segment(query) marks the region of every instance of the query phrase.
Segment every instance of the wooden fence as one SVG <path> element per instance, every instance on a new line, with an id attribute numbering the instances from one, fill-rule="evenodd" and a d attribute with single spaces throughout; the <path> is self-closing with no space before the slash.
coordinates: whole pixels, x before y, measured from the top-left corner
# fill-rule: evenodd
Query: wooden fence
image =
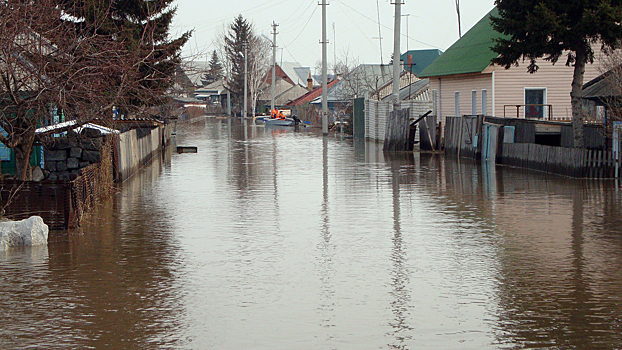
<path id="1" fill-rule="evenodd" d="M 501 163 L 507 165 L 521 167 L 579 178 L 620 178 L 620 157 L 614 157 L 611 152 L 607 152 L 602 150 L 591 150 L 548 146 L 533 144 L 504 144 Z"/>
<path id="2" fill-rule="evenodd" d="M 485 159 L 501 164 L 525 168 L 579 178 L 622 178 L 622 153 L 616 154 L 599 149 L 580 149 L 542 145 L 531 142 L 526 142 L 525 136 L 531 127 L 531 123 L 517 124 L 510 124 L 514 121 L 504 121 L 504 126 L 484 122 L 492 119 L 478 116 L 471 117 L 450 117 L 446 118 L 444 145 L 446 154 L 461 157 L 465 157 L 478 160 Z M 516 138 L 508 144 L 504 142 L 504 127 L 511 127 L 516 128 Z M 596 147 L 602 131 L 597 127 L 585 128 L 590 131 L 592 146 Z M 500 130 L 495 132 L 490 128 L 486 129 L 485 125 L 494 126 Z"/>
<path id="3" fill-rule="evenodd" d="M 31 181 L 5 180 L 0 181 L 0 204 L 3 211 L 3 216 L 13 220 L 22 220 L 34 215 L 41 216 L 51 230 L 65 230 L 79 226 L 85 214 L 89 212 L 98 201 L 112 193 L 113 183 L 113 162 L 112 158 L 113 138 L 109 137 L 103 145 L 101 162 L 81 169 L 80 174 L 77 178 L 71 181 L 56 180 L 52 181 L 46 180 L 38 182 Z"/>
<path id="4" fill-rule="evenodd" d="M 478 139 L 481 132 L 481 126 L 483 122 L 483 117 L 474 116 L 472 117 L 447 117 L 446 120 L 444 139 L 444 145 L 446 154 L 461 157 L 478 158 L 479 152 L 478 143 Z"/>

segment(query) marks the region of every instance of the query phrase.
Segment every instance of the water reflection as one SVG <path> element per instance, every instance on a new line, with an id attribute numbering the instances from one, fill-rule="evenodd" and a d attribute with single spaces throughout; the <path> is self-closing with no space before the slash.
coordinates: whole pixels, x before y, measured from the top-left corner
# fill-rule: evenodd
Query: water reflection
<path id="1" fill-rule="evenodd" d="M 0 256 L 0 312 L 7 316 L 0 323 L 0 348 L 24 348 L 321 349 L 382 349 L 615 348 L 622 343 L 622 220 L 620 192 L 609 182 L 586 182 L 505 168 L 488 167 L 431 154 L 383 155 L 381 145 L 317 136 L 311 131 L 267 128 L 233 120 L 215 120 L 178 126 L 178 143 L 198 146 L 198 154 L 170 154 L 119 187 L 119 192 L 90 218 L 81 232 L 56 237 L 46 251 L 14 251 Z"/>
<path id="2" fill-rule="evenodd" d="M 621 268 L 622 247 L 620 226 L 606 225 L 607 220 L 601 211 L 611 212 L 611 202 L 606 203 L 606 198 L 620 200 L 607 182 L 586 182 L 534 173 L 524 173 L 515 169 L 497 168 L 495 173 L 484 167 L 481 171 L 476 165 L 468 165 L 479 172 L 468 181 L 462 164 L 447 160 L 445 164 L 448 183 L 453 183 L 456 190 L 446 189 L 465 204 L 475 206 L 481 217 L 494 223 L 499 236 L 497 240 L 499 267 L 496 298 L 499 308 L 493 312 L 497 320 L 494 328 L 498 343 L 518 348 L 531 347 L 577 348 L 581 349 L 614 348 L 622 342 L 620 317 L 621 313 L 622 279 L 612 271 Z M 619 223 L 621 213 L 617 212 L 612 217 Z"/>
<path id="3" fill-rule="evenodd" d="M 318 244 L 319 258 L 320 293 L 319 298 L 320 304 L 318 309 L 321 314 L 320 326 L 326 329 L 326 340 L 330 340 L 336 337 L 332 329 L 335 325 L 335 275 L 334 262 L 335 246 L 331 241 L 332 235 L 330 225 L 329 179 L 329 174 L 328 161 L 329 157 L 328 150 L 328 139 L 326 135 L 322 139 L 322 200 L 320 212 L 321 223 L 320 224 L 320 239 Z"/>
<path id="4" fill-rule="evenodd" d="M 408 244 L 404 240 L 402 233 L 400 191 L 400 186 L 403 179 L 405 184 L 409 184 L 413 176 L 408 172 L 404 173 L 405 170 L 411 169 L 414 161 L 414 155 L 411 153 L 400 153 L 396 154 L 384 154 L 385 158 L 391 171 L 391 180 L 393 212 L 393 224 L 394 234 L 392 239 L 393 245 L 391 256 L 393 267 L 391 271 L 392 289 L 391 293 L 392 298 L 391 307 L 394 316 L 394 320 L 388 324 L 394 329 L 390 334 L 394 338 L 394 342 L 389 343 L 389 347 L 393 349 L 409 349 L 408 344 L 412 342 L 413 335 L 412 331 L 414 328 L 409 325 L 410 319 L 410 314 L 412 309 L 411 302 L 410 272 L 408 268 L 408 257 L 407 250 Z"/>

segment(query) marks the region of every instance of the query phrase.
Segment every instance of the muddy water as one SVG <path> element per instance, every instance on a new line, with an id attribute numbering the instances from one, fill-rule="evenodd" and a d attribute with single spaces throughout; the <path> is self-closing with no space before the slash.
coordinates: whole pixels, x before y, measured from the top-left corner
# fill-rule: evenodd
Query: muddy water
<path id="1" fill-rule="evenodd" d="M 221 121 L 179 127 L 176 144 L 198 146 L 198 154 L 169 154 L 121 186 L 115 196 L 99 208 L 78 233 L 56 235 L 45 249 L 19 249 L 0 254 L 0 349 L 38 348 L 45 349 L 113 348 L 118 349 L 506 349 L 539 348 L 568 349 L 613 349 L 622 347 L 622 231 L 621 192 L 610 182 L 585 182 L 504 168 L 493 169 L 425 154 L 385 157 L 377 146 L 333 137 L 323 138 L 311 132 L 234 126 Z"/>

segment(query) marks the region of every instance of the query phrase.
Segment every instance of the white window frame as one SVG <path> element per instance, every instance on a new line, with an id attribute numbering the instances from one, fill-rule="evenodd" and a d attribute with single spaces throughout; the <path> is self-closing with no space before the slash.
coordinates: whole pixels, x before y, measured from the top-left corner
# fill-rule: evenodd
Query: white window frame
<path id="1" fill-rule="evenodd" d="M 486 116 L 487 114 L 487 89 L 483 89 L 481 90 L 482 104 L 482 115 Z"/>
<path id="2" fill-rule="evenodd" d="M 460 93 L 459 91 L 455 91 L 455 96 L 454 94 L 455 102 L 455 115 L 456 117 L 460 117 Z"/>
<path id="3" fill-rule="evenodd" d="M 471 115 L 477 115 L 477 90 L 472 90 L 471 93 Z"/>
<path id="4" fill-rule="evenodd" d="M 543 98 L 544 102 L 542 103 L 545 105 L 548 104 L 548 88 L 546 87 L 524 87 L 523 100 L 523 104 L 526 104 L 526 91 L 531 90 L 542 90 L 544 91 Z M 544 105 L 543 109 L 543 116 L 542 120 L 547 120 L 548 114 L 548 107 Z M 522 118 L 526 120 L 526 107 L 522 107 Z"/>

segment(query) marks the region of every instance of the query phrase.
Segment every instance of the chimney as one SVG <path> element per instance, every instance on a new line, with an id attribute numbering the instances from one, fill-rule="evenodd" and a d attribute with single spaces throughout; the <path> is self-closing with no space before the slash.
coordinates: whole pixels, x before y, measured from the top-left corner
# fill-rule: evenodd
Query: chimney
<path id="1" fill-rule="evenodd" d="M 311 91 L 313 90 L 313 80 L 311 76 L 310 71 L 309 72 L 307 82 L 307 88 L 310 92 Z"/>

